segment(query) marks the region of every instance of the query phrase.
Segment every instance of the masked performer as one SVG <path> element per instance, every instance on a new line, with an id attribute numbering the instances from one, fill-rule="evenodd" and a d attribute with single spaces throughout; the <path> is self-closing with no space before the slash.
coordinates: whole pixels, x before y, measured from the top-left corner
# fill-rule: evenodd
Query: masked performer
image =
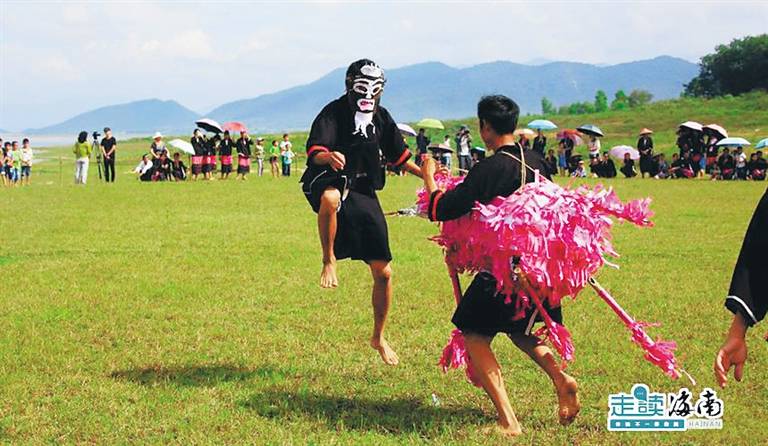
<path id="1" fill-rule="evenodd" d="M 714 366 L 716 379 L 723 388 L 727 382 L 727 375 L 731 368 L 735 367 L 734 377 L 737 381 L 741 381 L 747 356 L 747 348 L 745 338 L 747 329 L 763 320 L 768 310 L 768 263 L 765 258 L 765 254 L 768 250 L 768 191 L 766 191 L 757 206 L 747 230 L 733 274 L 728 294 L 725 303 L 726 308 L 735 315 L 725 341 L 717 355 Z"/>
<path id="2" fill-rule="evenodd" d="M 395 122 L 386 109 L 378 105 L 386 82 L 383 70 L 370 60 L 362 59 L 351 64 L 345 75 L 346 94 L 325 106 L 314 120 L 307 143 L 308 167 L 301 179 L 302 189 L 312 208 L 318 215 L 318 225 L 323 254 L 323 265 L 320 281 L 322 288 L 337 287 L 336 260 L 347 258 L 364 261 L 369 265 L 373 278 L 373 293 L 374 325 L 371 346 L 377 350 L 386 364 L 393 365 L 398 363 L 397 356 L 384 339 L 383 334 L 392 294 L 390 262 L 392 258 L 389 246 L 386 221 L 376 194 L 385 185 L 384 161 L 420 176 L 422 171 L 410 160 L 411 154 L 406 148 Z"/>
<path id="3" fill-rule="evenodd" d="M 559 415 L 562 424 L 573 422 L 580 409 L 576 381 L 563 372 L 555 356 L 531 331 L 531 326 L 542 318 L 533 307 L 522 317 L 516 317 L 517 306 L 505 304 L 505 299 L 498 296 L 496 279 L 489 273 L 479 273 L 465 292 L 451 320 L 464 333 L 465 347 L 480 383 L 493 402 L 498 412 L 498 429 L 505 435 L 518 435 L 521 430 L 508 399 L 499 365 L 491 348 L 491 342 L 497 333 L 505 333 L 523 351 L 542 368 L 552 381 L 559 399 Z M 447 192 L 439 191 L 434 179 L 435 163 L 430 158 L 422 165 L 425 188 L 430 195 L 428 217 L 434 221 L 454 220 L 471 212 L 477 202 L 486 204 L 498 196 L 507 197 L 521 186 L 521 175 L 526 175 L 528 182 L 534 182 L 533 171 L 522 168 L 521 159 L 532 169 L 536 169 L 548 177 L 548 170 L 539 152 L 522 150 L 513 133 L 517 124 L 519 109 L 515 102 L 505 96 L 490 96 L 482 99 L 478 105 L 480 134 L 487 148 L 494 150 L 495 154 L 475 165 L 461 184 Z M 561 308 L 547 308 L 550 316 L 558 323 L 562 322 Z"/>
<path id="4" fill-rule="evenodd" d="M 231 138 L 229 131 L 225 131 L 223 139 L 219 145 L 219 151 L 221 166 L 220 179 L 227 179 L 232 171 L 232 149 L 234 144 Z"/>

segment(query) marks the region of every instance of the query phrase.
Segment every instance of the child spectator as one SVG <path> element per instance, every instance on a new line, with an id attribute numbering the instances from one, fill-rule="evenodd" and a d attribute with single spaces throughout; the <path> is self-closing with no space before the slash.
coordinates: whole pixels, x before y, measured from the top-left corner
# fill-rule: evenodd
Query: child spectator
<path id="1" fill-rule="evenodd" d="M 292 144 L 289 139 L 290 137 L 288 133 L 284 133 L 283 136 L 283 140 L 280 144 L 280 149 L 282 164 L 282 176 L 290 176 L 290 164 L 285 163 L 286 158 L 283 154 L 287 151 L 292 151 Z"/>
<path id="2" fill-rule="evenodd" d="M 265 148 L 264 147 L 264 138 L 257 138 L 255 148 L 255 157 L 257 161 L 257 174 L 260 178 L 262 175 L 263 177 Z"/>
<path id="3" fill-rule="evenodd" d="M 735 174 L 737 179 L 746 180 L 747 178 L 747 159 L 746 155 L 743 150 L 743 147 L 739 146 L 736 150 L 733 155 L 735 167 Z"/>
<path id="4" fill-rule="evenodd" d="M 18 142 L 13 140 L 12 144 L 11 159 L 11 181 L 14 186 L 18 185 L 21 175 L 22 157 L 22 153 L 18 146 Z"/>
<path id="5" fill-rule="evenodd" d="M 274 178 L 278 178 L 281 175 L 280 168 L 278 165 L 278 160 L 281 155 L 277 140 L 272 140 L 271 145 L 268 152 L 270 165 L 271 173 Z"/>
<path id="6" fill-rule="evenodd" d="M 30 142 L 28 138 L 24 138 L 22 142 L 23 146 L 21 152 L 21 178 L 22 184 L 30 185 L 31 179 L 31 170 L 33 159 L 33 154 L 32 150 L 30 146 Z"/>
<path id="7" fill-rule="evenodd" d="M 187 169 L 182 160 L 179 152 L 175 152 L 173 155 L 173 159 L 171 167 L 171 179 L 175 181 L 185 181 L 187 177 Z"/>
<path id="8" fill-rule="evenodd" d="M 291 169 L 292 159 L 296 156 L 292 151 L 290 146 L 285 149 L 282 155 L 283 160 L 282 160 L 284 167 L 284 175 L 290 177 L 291 175 Z"/>

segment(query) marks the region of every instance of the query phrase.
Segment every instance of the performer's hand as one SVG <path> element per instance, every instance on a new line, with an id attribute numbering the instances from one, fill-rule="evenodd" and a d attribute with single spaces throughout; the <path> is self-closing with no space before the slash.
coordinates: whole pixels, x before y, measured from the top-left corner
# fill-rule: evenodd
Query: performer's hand
<path id="1" fill-rule="evenodd" d="M 435 160 L 430 157 L 425 159 L 422 164 L 421 169 L 423 178 L 433 178 L 437 170 L 437 166 Z"/>
<path id="2" fill-rule="evenodd" d="M 746 331 L 746 326 L 741 315 L 737 314 L 735 316 L 727 337 L 716 357 L 714 368 L 715 376 L 719 384 L 723 389 L 726 385 L 728 380 L 727 375 L 731 368 L 734 367 L 734 378 L 740 382 L 743 376 L 744 370 L 744 366 L 748 356 L 748 352 L 745 339 Z"/>
<path id="3" fill-rule="evenodd" d="M 331 152 L 329 163 L 331 167 L 335 170 L 342 170 L 345 165 L 345 157 L 342 153 L 334 151 L 335 152 Z"/>

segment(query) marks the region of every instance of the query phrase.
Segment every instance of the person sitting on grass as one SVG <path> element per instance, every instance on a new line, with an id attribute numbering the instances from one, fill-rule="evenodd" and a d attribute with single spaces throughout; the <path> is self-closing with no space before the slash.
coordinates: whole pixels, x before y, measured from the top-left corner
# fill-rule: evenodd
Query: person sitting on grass
<path id="1" fill-rule="evenodd" d="M 152 177 L 152 181 L 170 181 L 171 175 L 171 162 L 168 158 L 166 153 L 162 153 L 156 163 L 154 167 Z"/>
<path id="2" fill-rule="evenodd" d="M 665 158 L 664 153 L 660 153 L 654 156 L 656 167 L 655 165 L 656 174 L 654 178 L 659 179 L 666 179 L 670 177 L 670 167 Z"/>
<path id="3" fill-rule="evenodd" d="M 576 168 L 572 170 L 571 177 L 574 178 L 585 178 L 588 176 L 587 173 L 585 166 L 585 162 L 583 160 L 579 160 Z"/>
<path id="4" fill-rule="evenodd" d="M 149 159 L 149 154 L 144 154 L 141 160 L 138 165 L 134 168 L 133 172 L 136 173 L 140 181 L 148 182 L 152 180 L 153 163 Z"/>
<path id="5" fill-rule="evenodd" d="M 747 165 L 748 174 L 748 178 L 754 181 L 761 181 L 765 180 L 766 176 L 766 171 L 768 168 L 768 162 L 763 157 L 763 152 L 758 150 L 752 154 L 750 161 Z"/>
<path id="6" fill-rule="evenodd" d="M 634 165 L 635 165 L 634 160 L 631 159 L 631 155 L 625 152 L 623 160 L 623 165 L 620 170 L 624 174 L 625 178 L 634 178 L 637 174 Z"/>
<path id="7" fill-rule="evenodd" d="M 617 176 L 617 172 L 616 167 L 614 161 L 610 157 L 608 152 L 604 152 L 601 161 L 601 173 L 604 178 L 614 178 Z"/>
<path id="8" fill-rule="evenodd" d="M 174 181 L 185 181 L 187 177 L 187 169 L 182 160 L 179 152 L 175 152 L 173 155 L 173 159 L 171 165 L 171 179 Z"/>
<path id="9" fill-rule="evenodd" d="M 717 165 L 719 172 L 717 179 L 726 180 L 730 180 L 734 179 L 735 171 L 735 160 L 729 151 L 728 147 L 724 147 L 720 156 L 717 161 Z"/>
<path id="10" fill-rule="evenodd" d="M 529 328 L 537 321 L 541 321 L 537 311 L 532 308 L 522 318 L 518 317 L 518 307 L 514 301 L 518 296 L 511 296 L 513 302 L 507 304 L 505 297 L 497 293 L 497 279 L 488 272 L 479 272 L 461 298 L 451 321 L 463 333 L 465 346 L 477 378 L 496 408 L 498 416 L 496 429 L 505 436 L 518 436 L 522 431 L 509 400 L 502 376 L 501 368 L 491 347 L 492 340 L 499 333 L 505 334 L 545 372 L 552 381 L 559 404 L 558 412 L 560 423 L 564 425 L 572 423 L 580 410 L 577 381 L 564 372 L 553 353 Z M 470 213 L 478 202 L 486 204 L 498 197 L 508 197 L 520 187 L 524 177 L 529 182 L 535 182 L 534 170 L 538 169 L 543 176 L 548 177 L 543 159 L 536 151 L 525 151 L 515 140 L 515 131 L 519 114 L 519 106 L 506 96 L 485 96 L 478 104 L 479 133 L 487 148 L 494 151 L 494 155 L 478 163 L 455 189 L 446 192 L 439 190 L 434 179 L 438 165 L 431 159 L 424 160 L 422 171 L 425 188 L 430 195 L 428 214 L 430 220 L 443 222 L 457 219 Z M 550 316 L 558 323 L 562 323 L 562 309 L 557 307 L 547 309 Z M 522 165 L 523 158 L 529 169 Z"/>

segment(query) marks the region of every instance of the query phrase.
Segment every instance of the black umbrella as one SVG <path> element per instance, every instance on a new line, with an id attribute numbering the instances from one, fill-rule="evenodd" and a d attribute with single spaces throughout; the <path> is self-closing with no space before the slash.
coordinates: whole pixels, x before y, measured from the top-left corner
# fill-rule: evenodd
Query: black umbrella
<path id="1" fill-rule="evenodd" d="M 224 129 L 222 127 L 218 122 L 208 118 L 204 118 L 196 121 L 195 122 L 198 127 L 206 131 L 216 133 L 223 133 Z"/>
<path id="2" fill-rule="evenodd" d="M 455 151 L 449 147 L 448 147 L 441 145 L 437 145 L 439 146 L 434 146 L 428 147 L 428 150 L 433 152 L 436 153 L 452 153 Z"/>
<path id="3" fill-rule="evenodd" d="M 600 128 L 592 124 L 586 124 L 577 128 L 578 131 L 582 133 L 590 135 L 599 137 L 603 137 L 604 135 Z"/>

